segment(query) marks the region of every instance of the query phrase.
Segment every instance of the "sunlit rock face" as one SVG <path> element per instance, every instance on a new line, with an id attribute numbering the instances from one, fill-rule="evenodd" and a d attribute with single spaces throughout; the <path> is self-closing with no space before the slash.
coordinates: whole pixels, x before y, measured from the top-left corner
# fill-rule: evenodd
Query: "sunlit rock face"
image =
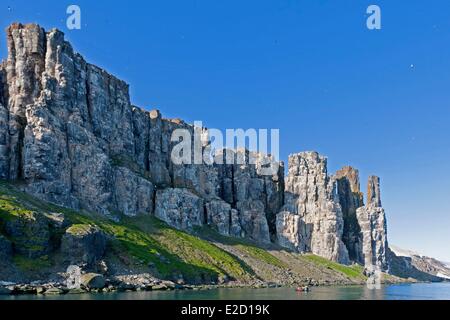
<path id="1" fill-rule="evenodd" d="M 346 246 L 349 253 L 349 258 L 354 261 L 364 265 L 364 258 L 362 255 L 362 245 L 361 230 L 356 213 L 357 209 L 364 206 L 363 194 L 360 189 L 359 173 L 357 169 L 348 166 L 343 168 L 336 173 L 336 176 L 338 188 L 338 198 L 342 209 L 344 222 L 343 241 Z"/>
<path id="2" fill-rule="evenodd" d="M 158 110 L 148 111 L 131 105 L 128 85 L 102 69 L 86 62 L 64 38 L 64 34 L 57 30 L 46 31 L 37 25 L 12 24 L 7 30 L 8 58 L 0 64 L 0 179 L 20 180 L 24 190 L 42 199 L 70 208 L 91 210 L 117 220 L 124 216 L 154 215 L 173 227 L 189 231 L 206 225 L 226 236 L 243 237 L 262 243 L 279 242 L 282 246 L 301 252 L 311 252 L 331 260 L 347 264 L 353 261 L 378 265 L 385 269 L 386 228 L 384 211 L 381 207 L 378 179 L 371 179 L 368 195 L 368 205 L 364 206 L 359 188 L 359 178 L 356 169 L 345 168 L 332 177 L 327 174 L 327 159 L 315 152 L 306 152 L 292 155 L 289 160 L 289 172 L 285 181 L 283 163 L 277 162 L 276 170 L 267 175 L 266 164 L 275 162 L 271 156 L 242 150 L 231 151 L 231 157 L 236 161 L 211 164 L 175 164 L 171 157 L 179 141 L 173 141 L 173 134 L 180 129 L 187 130 L 194 138 L 197 128 L 178 119 L 165 119 Z M 210 142 L 201 140 L 200 149 L 205 150 Z"/>
<path id="3" fill-rule="evenodd" d="M 380 177 L 370 176 L 368 183 L 368 197 L 366 206 L 362 207 L 357 210 L 357 219 L 361 229 L 362 247 L 362 254 L 366 268 L 370 270 L 377 269 L 384 271 L 389 271 L 389 262 L 387 256 L 388 251 L 387 230 L 387 224 L 385 212 L 381 206 L 380 185 Z"/>
<path id="4" fill-rule="evenodd" d="M 248 237 L 252 239 L 267 243 L 276 237 L 276 215 L 283 205 L 284 191 L 284 164 L 279 162 L 270 176 L 263 173 L 264 165 L 273 161 L 269 156 L 244 150 L 222 150 L 224 151 L 216 156 L 222 158 L 219 163 L 224 163 L 216 166 L 218 170 L 221 183 L 219 191 L 222 198 L 238 210 L 243 233 Z M 233 159 L 232 161 L 227 161 L 227 157 Z M 233 162 L 230 166 L 229 162 Z"/>
<path id="5" fill-rule="evenodd" d="M 345 167 L 337 172 L 335 176 L 328 176 L 327 169 L 327 159 L 314 152 L 307 152 L 290 156 L 289 162 L 289 173 L 286 179 L 285 204 L 282 211 L 278 214 L 276 223 L 278 243 L 284 247 L 301 252 L 310 252 L 337 262 L 347 264 L 353 262 L 363 265 L 368 269 L 385 271 L 389 270 L 388 260 L 386 256 L 387 244 L 387 235 L 386 218 L 384 210 L 381 206 L 380 187 L 379 177 L 370 177 L 368 185 L 368 204 L 364 205 L 364 196 L 360 189 L 359 171 L 351 167 Z"/>
<path id="6" fill-rule="evenodd" d="M 165 189 L 157 192 L 156 197 L 156 205 L 155 216 L 170 225 L 178 229 L 189 231 L 192 231 L 194 227 L 203 225 L 204 215 L 204 203 L 202 199 L 186 189 Z"/>
<path id="7" fill-rule="evenodd" d="M 327 175 L 327 159 L 315 152 L 305 152 L 289 156 L 289 173 L 286 179 L 285 201 L 284 212 L 278 215 L 278 239 L 281 244 L 291 243 L 290 247 L 294 247 L 301 252 L 310 252 L 334 261 L 346 264 L 350 263 L 347 249 L 342 240 L 344 224 L 342 210 L 338 200 L 336 179 Z M 293 226 L 285 226 L 285 222 Z"/>
<path id="8" fill-rule="evenodd" d="M 22 180 L 26 191 L 48 201 L 72 208 L 92 210 L 110 217 L 149 215 L 162 212 L 168 204 L 157 200 L 176 188 L 190 192 L 209 208 L 208 219 L 196 213 L 189 217 L 172 216 L 166 221 L 174 227 L 209 224 L 217 228 L 219 232 L 236 236 L 244 236 L 262 242 L 270 242 L 275 236 L 275 216 L 283 204 L 284 188 L 284 171 L 281 163 L 278 171 L 269 176 L 261 174 L 259 164 L 267 155 L 253 154 L 259 160 L 255 163 L 214 165 L 210 164 L 174 164 L 171 155 L 177 142 L 172 141 L 172 134 L 179 129 L 187 130 L 194 137 L 194 127 L 178 119 L 164 119 L 158 110 L 147 111 L 134 106 L 130 102 L 128 85 L 102 69 L 88 63 L 64 39 L 63 33 L 57 30 L 46 31 L 37 25 L 12 24 L 7 30 L 8 57 L 0 66 L 0 179 Z M 172 191 L 178 196 L 191 199 L 178 191 Z M 202 141 L 201 148 L 205 148 L 209 142 Z M 196 211 L 206 211 L 203 207 Z"/>

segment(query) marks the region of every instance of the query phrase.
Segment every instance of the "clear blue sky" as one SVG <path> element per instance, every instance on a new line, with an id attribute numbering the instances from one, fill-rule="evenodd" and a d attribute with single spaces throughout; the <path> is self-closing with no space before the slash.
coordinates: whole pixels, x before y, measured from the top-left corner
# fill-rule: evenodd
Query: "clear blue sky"
<path id="1" fill-rule="evenodd" d="M 347 164 L 360 168 L 364 187 L 368 174 L 378 174 L 382 179 L 383 202 L 388 215 L 390 243 L 450 261 L 450 2 L 446 0 L 421 1 L 309 0 L 235 1 L 188 0 L 178 1 L 4 1 L 0 6 L 1 28 L 14 21 L 37 22 L 46 28 L 58 27 L 88 61 L 103 67 L 129 83 L 133 103 L 146 108 L 160 108 L 166 117 L 180 117 L 188 121 L 201 120 L 210 128 L 281 128 L 281 157 L 286 160 L 289 153 L 307 150 L 316 150 L 329 156 L 330 173 Z M 82 12 L 82 31 L 68 31 L 65 26 L 67 6 L 73 3 L 80 5 Z M 382 10 L 382 31 L 370 31 L 365 27 L 366 9 L 369 4 L 378 4 Z M 5 39 L 1 36 L 0 55 L 6 57 Z"/>

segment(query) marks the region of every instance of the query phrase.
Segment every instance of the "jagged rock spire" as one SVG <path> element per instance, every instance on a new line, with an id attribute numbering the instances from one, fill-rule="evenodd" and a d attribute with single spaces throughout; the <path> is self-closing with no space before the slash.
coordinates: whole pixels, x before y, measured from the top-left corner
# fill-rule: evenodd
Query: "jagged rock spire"
<path id="1" fill-rule="evenodd" d="M 6 150 L 2 150 L 0 167 L 8 172 L 0 172 L 1 177 L 13 179 L 22 178 L 23 133 L 25 129 L 26 117 L 26 106 L 32 104 L 35 99 L 39 97 L 42 87 L 42 75 L 45 69 L 45 32 L 37 25 L 33 24 L 27 25 L 13 24 L 6 29 L 7 35 L 7 40 L 8 56 L 5 67 L 7 83 L 7 96 L 10 98 L 6 102 L 9 113 L 7 120 L 3 119 L 1 120 L 8 123 L 9 135 L 4 143 L 10 151 L 8 158 L 5 154 Z"/>
<path id="2" fill-rule="evenodd" d="M 357 214 L 358 222 L 361 228 L 362 250 L 362 255 L 364 259 L 364 265 L 369 272 L 373 272 L 377 270 L 384 271 L 389 271 L 389 265 L 387 257 L 388 246 L 387 233 L 387 222 L 385 212 L 381 206 L 380 185 L 380 178 L 371 175 L 368 182 L 368 201 L 367 205 L 358 209 Z"/>
<path id="3" fill-rule="evenodd" d="M 364 206 L 363 195 L 360 189 L 359 171 L 351 166 L 346 166 L 336 173 L 339 202 L 342 209 L 344 222 L 343 241 L 348 249 L 350 260 L 360 263 L 365 263 L 361 253 L 362 251 L 362 243 L 360 233 L 361 229 L 357 219 L 356 210 L 361 207 Z"/>
<path id="4" fill-rule="evenodd" d="M 7 179 L 9 174 L 9 160 L 8 153 L 9 137 L 8 110 L 6 100 L 7 95 L 5 90 L 6 86 L 6 62 L 4 61 L 0 63 L 0 179 Z"/>
<path id="5" fill-rule="evenodd" d="M 360 188 L 360 184 L 359 171 L 356 169 L 350 166 L 345 166 L 336 173 L 337 180 L 338 179 L 345 178 L 348 182 L 350 189 L 350 191 L 354 193 L 358 193 L 361 191 Z"/>
<path id="6" fill-rule="evenodd" d="M 285 204 L 284 211 L 278 215 L 277 226 L 279 243 L 302 252 L 311 252 L 325 258 L 345 264 L 349 263 L 348 252 L 342 240 L 344 223 L 341 208 L 337 199 L 337 183 L 334 177 L 329 177 L 327 173 L 327 159 L 316 152 L 305 152 L 289 156 L 289 174 L 286 180 Z"/>
<path id="7" fill-rule="evenodd" d="M 380 191 L 380 178 L 376 176 L 370 176 L 369 178 L 367 190 L 367 199 L 368 205 L 373 205 L 377 207 L 382 207 Z"/>

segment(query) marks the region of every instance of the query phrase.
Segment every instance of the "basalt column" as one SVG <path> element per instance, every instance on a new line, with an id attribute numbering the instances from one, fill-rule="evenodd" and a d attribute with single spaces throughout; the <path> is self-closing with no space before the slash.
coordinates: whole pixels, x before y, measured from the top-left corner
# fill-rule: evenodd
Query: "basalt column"
<path id="1" fill-rule="evenodd" d="M 361 229 L 357 217 L 357 209 L 364 206 L 363 194 L 360 189 L 359 171 L 351 167 L 345 167 L 336 173 L 339 199 L 343 214 L 344 224 L 343 235 L 342 239 L 347 248 L 351 260 L 359 263 L 364 264 L 364 259 L 362 255 L 362 240 L 360 235 Z"/>
<path id="2" fill-rule="evenodd" d="M 289 173 L 286 180 L 285 203 L 283 210 L 277 217 L 277 228 L 278 242 L 283 246 L 302 252 L 310 252 L 336 262 L 348 264 L 349 260 L 348 252 L 342 240 L 344 222 L 341 208 L 338 197 L 336 179 L 327 175 L 327 159 L 315 152 L 304 152 L 297 154 L 291 155 L 289 159 Z"/>
<path id="3" fill-rule="evenodd" d="M 389 271 L 388 261 L 386 255 L 388 249 L 387 232 L 387 225 L 385 211 L 381 206 L 380 187 L 380 177 L 370 176 L 368 182 L 367 205 L 358 209 L 357 212 L 357 217 L 361 230 L 362 244 L 362 255 L 364 259 L 365 268 L 371 271 L 376 270 Z"/>

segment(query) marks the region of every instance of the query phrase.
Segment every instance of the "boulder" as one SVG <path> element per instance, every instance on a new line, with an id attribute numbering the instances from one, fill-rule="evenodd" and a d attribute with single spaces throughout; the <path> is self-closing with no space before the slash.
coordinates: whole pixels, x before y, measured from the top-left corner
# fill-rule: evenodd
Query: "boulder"
<path id="1" fill-rule="evenodd" d="M 66 232 L 62 238 L 61 247 L 61 252 L 68 263 L 75 265 L 82 265 L 86 264 L 91 267 L 95 265 L 97 261 L 101 260 L 105 252 L 107 241 L 105 234 L 96 226 L 90 225 L 73 225 L 65 231 Z"/>
<path id="2" fill-rule="evenodd" d="M 4 226 L 5 233 L 13 243 L 15 252 L 21 255 L 31 258 L 37 258 L 48 254 L 51 248 L 50 239 L 49 220 L 44 216 L 42 214 L 29 211 L 30 212 L 22 212 L 13 216 L 5 221 Z"/>
<path id="3" fill-rule="evenodd" d="M 72 265 L 67 268 L 66 275 L 67 273 L 66 285 L 69 290 L 75 289 L 79 289 L 81 284 L 81 279 L 82 271 L 80 267 L 75 265 Z"/>
<path id="4" fill-rule="evenodd" d="M 97 290 L 95 289 L 102 289 L 106 286 L 106 282 L 104 277 L 102 275 L 93 273 L 89 273 L 87 274 L 83 274 L 80 279 L 81 281 L 81 285 L 85 287 L 85 288 Z"/>

